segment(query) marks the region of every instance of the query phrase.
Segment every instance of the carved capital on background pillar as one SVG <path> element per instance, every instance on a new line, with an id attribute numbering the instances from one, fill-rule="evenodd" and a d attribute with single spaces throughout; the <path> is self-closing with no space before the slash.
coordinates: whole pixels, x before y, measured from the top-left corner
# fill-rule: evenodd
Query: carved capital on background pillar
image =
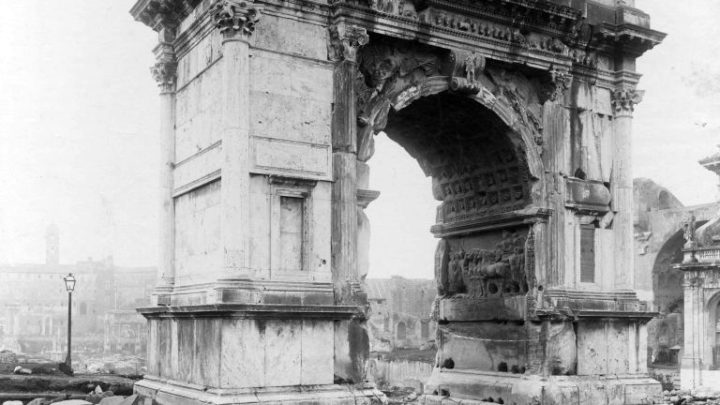
<path id="1" fill-rule="evenodd" d="M 173 61 L 162 61 L 158 62 L 150 68 L 151 73 L 163 93 L 174 91 L 176 82 L 177 63 Z"/>
<path id="2" fill-rule="evenodd" d="M 369 36 L 365 28 L 350 26 L 343 23 L 339 23 L 329 26 L 329 32 L 328 55 L 329 60 L 337 62 L 345 60 L 353 62 L 357 62 L 357 53 L 360 48 L 369 43 Z"/>
<path id="3" fill-rule="evenodd" d="M 172 92 L 175 91 L 177 64 L 174 46 L 174 42 L 176 38 L 176 31 L 174 27 L 170 26 L 164 26 L 158 33 L 158 44 L 153 51 L 157 60 L 156 64 L 150 67 L 151 74 L 158 84 L 162 93 Z"/>
<path id="4" fill-rule="evenodd" d="M 216 26 L 226 39 L 233 38 L 249 39 L 254 32 L 256 25 L 260 19 L 261 7 L 255 5 L 253 1 L 247 0 L 221 0 L 215 6 L 213 13 L 213 20 Z"/>
<path id="5" fill-rule="evenodd" d="M 569 89 L 572 83 L 572 74 L 568 71 L 555 68 L 550 69 L 550 74 L 552 85 L 553 85 L 549 92 L 548 97 L 551 101 L 555 101 L 563 97 L 564 93 Z"/>
<path id="6" fill-rule="evenodd" d="M 612 97 L 611 102 L 616 115 L 628 114 L 632 114 L 635 105 L 641 102 L 644 94 L 644 91 L 633 89 L 620 89 L 612 92 Z"/>

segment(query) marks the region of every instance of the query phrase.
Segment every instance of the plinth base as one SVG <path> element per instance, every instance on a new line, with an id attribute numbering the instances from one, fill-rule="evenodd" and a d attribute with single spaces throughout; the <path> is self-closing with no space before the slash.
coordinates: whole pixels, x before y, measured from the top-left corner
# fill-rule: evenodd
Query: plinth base
<path id="1" fill-rule="evenodd" d="M 268 403 L 288 405 L 313 404 L 326 405 L 360 405 L 381 404 L 385 399 L 385 395 L 371 385 L 361 386 L 329 385 L 277 387 L 244 389 L 215 389 L 191 385 L 178 382 L 160 380 L 147 377 L 134 385 L 135 393 L 152 405 L 214 405 L 251 404 Z"/>
<path id="2" fill-rule="evenodd" d="M 661 384 L 645 375 L 609 376 L 531 376 L 486 372 L 449 370 L 436 368 L 427 384 L 421 403 L 425 405 L 439 405 L 464 403 L 468 404 L 485 403 L 498 403 L 524 405 L 586 405 L 597 404 L 620 405 L 634 405 L 658 403 L 661 399 Z"/>

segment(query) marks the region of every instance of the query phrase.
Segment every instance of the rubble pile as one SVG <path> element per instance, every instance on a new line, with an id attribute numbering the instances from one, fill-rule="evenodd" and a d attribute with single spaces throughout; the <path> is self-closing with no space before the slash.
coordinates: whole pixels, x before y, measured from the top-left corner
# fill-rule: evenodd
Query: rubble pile
<path id="1" fill-rule="evenodd" d="M 686 390 L 679 390 L 663 391 L 663 405 L 720 405 L 720 387 L 716 388 L 700 388 L 692 391 Z"/>

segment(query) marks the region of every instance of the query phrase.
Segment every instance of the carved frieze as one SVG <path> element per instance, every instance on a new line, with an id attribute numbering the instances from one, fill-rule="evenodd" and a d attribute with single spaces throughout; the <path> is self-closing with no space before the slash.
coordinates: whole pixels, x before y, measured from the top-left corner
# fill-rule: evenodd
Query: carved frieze
<path id="1" fill-rule="evenodd" d="M 644 94 L 644 91 L 633 89 L 620 89 L 612 92 L 611 97 L 611 103 L 616 114 L 623 113 L 633 113 L 635 105 L 641 102 Z"/>
<path id="2" fill-rule="evenodd" d="M 446 256 L 435 263 L 440 266 L 436 271 L 438 290 L 441 296 L 450 297 L 459 295 L 476 298 L 489 297 L 504 297 L 524 294 L 528 292 L 528 279 L 526 273 L 526 246 L 527 238 L 518 232 L 503 231 L 501 240 L 491 249 L 452 250 L 448 248 L 437 250 Z"/>
<path id="3" fill-rule="evenodd" d="M 254 4 L 253 0 L 221 0 L 216 5 L 212 12 L 215 25 L 224 35 L 229 36 L 239 35 L 242 37 L 249 37 L 254 33 L 255 27 L 260 19 L 261 8 Z"/>
<path id="4" fill-rule="evenodd" d="M 423 22 L 428 22 L 428 9 L 438 9 L 445 13 L 455 15 L 446 9 L 459 9 L 466 14 L 482 15 L 496 19 L 505 19 L 522 26 L 537 25 L 560 31 L 569 31 L 573 28 L 580 17 L 580 11 L 569 7 L 558 5 L 548 2 L 542 2 L 522 0 L 503 0 L 491 2 L 472 0 L 434 1 L 426 0 L 331 0 L 330 5 L 347 5 L 357 8 L 364 8 L 376 13 L 383 14 L 393 17 L 402 17 Z"/>
<path id="5" fill-rule="evenodd" d="M 580 12 L 569 7 L 558 6 L 545 2 L 516 2 L 512 0 L 506 0 L 490 3 L 470 0 L 453 2 L 414 0 L 335 0 L 330 3 L 336 7 L 342 5 L 366 10 L 371 13 L 384 15 L 390 18 L 402 19 L 444 30 L 449 30 L 465 36 L 470 35 L 485 38 L 494 42 L 503 42 L 514 48 L 526 50 L 539 50 L 567 56 L 570 48 L 562 41 L 579 36 L 574 31 Z M 533 25 L 559 32 L 555 36 L 527 29 Z M 507 20 L 506 24 L 489 21 Z"/>

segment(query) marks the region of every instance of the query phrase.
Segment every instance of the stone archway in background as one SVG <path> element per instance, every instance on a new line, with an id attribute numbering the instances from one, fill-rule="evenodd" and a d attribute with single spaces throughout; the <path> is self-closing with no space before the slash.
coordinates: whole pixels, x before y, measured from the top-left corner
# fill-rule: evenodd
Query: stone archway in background
<path id="1" fill-rule="evenodd" d="M 671 367 L 679 369 L 684 339 L 684 308 L 683 271 L 674 268 L 675 265 L 681 263 L 683 258 L 684 233 L 682 229 L 672 234 L 664 243 L 658 252 L 652 268 L 652 276 L 654 303 L 660 315 L 648 324 L 648 364 L 655 368 Z M 663 200 L 663 192 L 667 198 L 668 192 L 662 191 L 659 197 L 660 205 Z M 702 226 L 706 221 L 698 221 L 697 226 Z"/>
<path id="2" fill-rule="evenodd" d="M 682 313 L 682 299 L 683 295 L 682 280 L 683 280 L 682 271 L 673 268 L 673 265 L 682 262 L 682 249 L 685 242 L 682 230 L 678 230 L 665 242 L 656 257 L 652 270 L 654 301 L 658 309 L 662 313 Z"/>
<path id="3" fill-rule="evenodd" d="M 654 301 L 660 316 L 648 323 L 648 365 L 657 370 L 668 368 L 675 371 L 679 370 L 681 351 L 683 344 L 683 272 L 673 268 L 674 264 L 682 262 L 682 247 L 685 242 L 682 229 L 673 234 L 665 243 L 658 253 L 653 266 L 652 277 Z M 666 387 L 673 385 L 671 377 L 663 377 L 666 381 Z M 667 374 L 657 371 L 658 376 Z"/>
<path id="4" fill-rule="evenodd" d="M 396 340 L 402 344 L 407 338 L 407 327 L 405 323 L 406 322 L 401 321 L 397 324 L 396 331 Z"/>

